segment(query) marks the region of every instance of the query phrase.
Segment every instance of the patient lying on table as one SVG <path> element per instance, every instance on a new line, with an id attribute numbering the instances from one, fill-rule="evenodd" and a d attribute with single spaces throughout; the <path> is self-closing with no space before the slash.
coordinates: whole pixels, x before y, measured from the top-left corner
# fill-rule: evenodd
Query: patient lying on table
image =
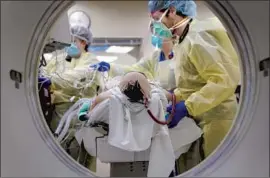
<path id="1" fill-rule="evenodd" d="M 88 126 L 97 122 L 103 122 L 109 124 L 108 144 L 119 149 L 131 152 L 142 152 L 150 149 L 149 159 L 146 160 L 149 161 L 148 176 L 168 176 L 174 167 L 174 161 L 183 153 L 187 151 L 191 143 L 201 136 L 201 131 L 196 125 L 193 120 L 186 118 L 179 122 L 179 126 L 169 130 L 166 124 L 165 116 L 166 107 L 168 103 L 163 89 L 149 83 L 144 74 L 137 72 L 131 72 L 122 77 L 118 86 L 112 88 L 96 97 L 93 101 L 84 103 L 80 110 L 79 116 L 79 120 L 86 121 Z M 94 130 L 90 127 L 86 127 L 80 131 L 81 139 L 77 138 L 78 142 L 83 141 L 87 151 L 93 156 L 100 156 L 94 153 L 98 150 L 93 151 L 96 143 L 88 137 L 93 137 Z M 99 136 L 96 132 L 96 136 Z"/>
<path id="2" fill-rule="evenodd" d="M 109 99 L 113 96 L 117 96 L 131 103 L 135 103 L 135 106 L 140 106 L 142 107 L 150 103 L 145 103 L 150 101 L 152 95 L 155 94 L 159 96 L 162 103 L 162 105 L 165 110 L 166 106 L 168 103 L 165 95 L 164 94 L 166 91 L 154 84 L 149 82 L 148 81 L 146 77 L 143 73 L 135 72 L 131 72 L 127 74 L 124 76 L 117 80 L 120 82 L 114 81 L 114 84 L 111 84 L 110 89 L 105 92 L 104 92 L 97 96 L 93 102 L 85 102 L 81 108 L 79 116 L 79 120 L 83 121 L 88 120 L 91 115 L 92 111 L 96 106 L 100 104 L 104 106 L 104 105 L 108 105 Z M 91 117 L 91 121 L 96 120 L 96 118 Z"/>

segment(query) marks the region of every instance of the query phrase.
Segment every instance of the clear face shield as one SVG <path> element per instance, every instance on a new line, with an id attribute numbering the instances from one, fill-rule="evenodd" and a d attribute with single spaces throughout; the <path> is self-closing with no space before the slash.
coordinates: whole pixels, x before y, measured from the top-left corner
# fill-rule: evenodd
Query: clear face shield
<path id="1" fill-rule="evenodd" d="M 71 44 L 69 48 L 68 46 L 65 50 L 70 57 L 75 58 L 79 58 L 81 54 L 81 52 L 78 46 L 79 45 L 77 40 L 76 36 L 78 32 L 76 32 L 79 29 L 75 27 L 83 27 L 87 29 L 89 29 L 91 25 L 91 21 L 90 18 L 85 12 L 81 11 L 73 11 L 69 16 L 69 22 L 71 38 Z M 75 31 L 74 30 L 75 28 Z"/>
<path id="2" fill-rule="evenodd" d="M 177 35 L 174 33 L 176 29 L 178 29 L 183 26 L 190 22 L 190 18 L 188 17 L 185 18 L 171 27 L 169 29 L 162 21 L 162 20 L 165 16 L 169 10 L 170 9 L 167 9 L 158 20 L 156 20 L 152 18 L 149 25 L 151 33 L 152 33 L 152 45 L 157 49 L 161 49 L 163 46 L 163 44 L 167 44 L 170 43 L 175 44 L 178 38 L 177 39 Z"/>
<path id="3" fill-rule="evenodd" d="M 171 31 L 162 23 L 162 20 L 168 11 L 167 9 L 158 20 L 156 20 L 152 18 L 150 21 L 149 27 L 152 34 L 151 41 L 152 45 L 157 49 L 155 50 L 161 49 L 164 43 L 169 43 L 173 37 L 173 35 Z"/>
<path id="4" fill-rule="evenodd" d="M 81 11 L 76 11 L 72 12 L 69 16 L 69 22 L 70 28 L 76 26 L 82 26 L 86 28 L 90 28 L 91 26 L 91 22 L 90 18 L 85 12 Z"/>

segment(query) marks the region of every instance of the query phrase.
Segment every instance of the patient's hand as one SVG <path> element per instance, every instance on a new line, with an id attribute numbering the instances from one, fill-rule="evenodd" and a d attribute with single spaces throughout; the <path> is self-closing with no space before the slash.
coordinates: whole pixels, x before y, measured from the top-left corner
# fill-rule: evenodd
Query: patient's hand
<path id="1" fill-rule="evenodd" d="M 91 104 L 90 102 L 84 102 L 79 111 L 78 118 L 80 121 L 84 121 L 88 120 L 87 114 Z"/>
<path id="2" fill-rule="evenodd" d="M 93 110 L 96 105 L 107 99 L 111 97 L 111 95 L 112 95 L 110 91 L 105 91 L 107 92 L 104 92 L 100 94 L 95 98 L 94 102 L 91 107 L 90 110 L 90 111 Z"/>

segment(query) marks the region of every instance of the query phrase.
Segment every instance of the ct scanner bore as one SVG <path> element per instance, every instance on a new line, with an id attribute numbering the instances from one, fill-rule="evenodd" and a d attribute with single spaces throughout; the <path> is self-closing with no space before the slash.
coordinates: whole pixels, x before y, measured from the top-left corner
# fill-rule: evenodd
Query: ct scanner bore
<path id="1" fill-rule="evenodd" d="M 69 1 L 14 1 L 1 1 L 1 8 L 1 97 L 1 176 L 5 177 L 28 176 L 44 176 L 48 177 L 63 176 L 93 176 L 91 173 L 70 158 L 61 147 L 56 144 L 44 120 L 38 102 L 37 85 L 37 59 L 42 48 L 45 37 L 50 27 L 62 10 L 67 8 L 73 2 Z M 231 131 L 216 152 L 198 166 L 183 174 L 183 176 L 260 176 L 265 177 L 269 175 L 269 76 L 265 77 L 259 70 L 259 62 L 263 59 L 269 57 L 269 1 L 208 1 L 209 7 L 213 9 L 228 28 L 236 43 L 243 63 L 242 68 L 243 88 L 241 106 L 236 122 Z M 14 82 L 10 78 L 9 73 L 12 69 L 22 73 L 22 83 L 19 83 L 19 88 L 14 88 Z"/>

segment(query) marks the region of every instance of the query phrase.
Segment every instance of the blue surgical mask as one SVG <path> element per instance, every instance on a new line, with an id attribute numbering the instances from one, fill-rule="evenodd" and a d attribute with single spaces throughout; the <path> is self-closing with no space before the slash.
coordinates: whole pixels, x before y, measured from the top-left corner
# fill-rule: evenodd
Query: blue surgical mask
<path id="1" fill-rule="evenodd" d="M 157 48 L 160 49 L 162 48 L 163 43 L 163 39 L 157 36 L 153 35 L 152 34 L 151 41 L 152 45 Z"/>
<path id="2" fill-rule="evenodd" d="M 172 38 L 173 36 L 172 31 L 165 26 L 162 22 L 152 22 L 151 26 L 152 30 L 152 34 L 156 36 L 158 36 L 164 38 Z"/>
<path id="3" fill-rule="evenodd" d="M 151 41 L 153 46 L 160 49 L 161 48 L 164 41 L 164 39 L 172 39 L 173 36 L 171 31 L 161 22 L 157 21 L 159 22 L 152 22 L 151 25 L 152 37 Z"/>
<path id="4" fill-rule="evenodd" d="M 75 44 L 71 44 L 70 46 L 66 48 L 66 51 L 69 56 L 73 58 L 73 57 L 77 57 L 80 56 L 81 53 L 77 46 Z"/>
<path id="5" fill-rule="evenodd" d="M 160 49 L 161 48 L 163 43 L 164 43 L 164 39 L 171 39 L 172 41 L 173 35 L 172 30 L 179 28 L 183 25 L 184 25 L 191 20 L 189 18 L 185 18 L 176 24 L 172 26 L 174 27 L 168 28 L 164 23 L 163 25 L 162 20 L 168 11 L 170 9 L 167 9 L 162 15 L 160 19 L 158 20 L 156 20 L 152 19 L 150 23 L 150 28 L 153 35 L 152 36 L 152 44 L 155 47 Z"/>

